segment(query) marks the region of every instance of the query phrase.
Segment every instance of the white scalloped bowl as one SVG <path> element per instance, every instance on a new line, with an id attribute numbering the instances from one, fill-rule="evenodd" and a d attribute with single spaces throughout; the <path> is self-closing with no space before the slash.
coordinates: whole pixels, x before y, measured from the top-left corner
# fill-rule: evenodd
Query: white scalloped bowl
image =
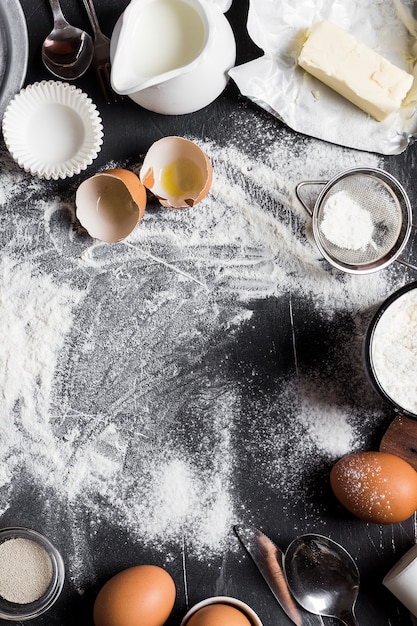
<path id="1" fill-rule="evenodd" d="M 103 141 L 103 130 L 102 121 L 96 106 L 88 96 L 78 88 L 68 83 L 50 80 L 32 84 L 22 90 L 11 100 L 4 114 L 2 124 L 3 135 L 6 145 L 14 160 L 26 171 L 41 178 L 58 180 L 78 174 L 89 166 L 100 152 Z"/>

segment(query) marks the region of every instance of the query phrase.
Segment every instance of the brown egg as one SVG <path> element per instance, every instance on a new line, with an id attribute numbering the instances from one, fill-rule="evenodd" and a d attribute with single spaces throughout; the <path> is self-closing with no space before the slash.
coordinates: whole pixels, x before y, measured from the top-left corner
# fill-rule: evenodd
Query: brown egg
<path id="1" fill-rule="evenodd" d="M 93 614 L 95 626 L 162 626 L 168 618 L 174 606 L 176 591 L 174 582 L 170 575 L 162 568 L 152 565 L 140 565 L 123 570 L 111 578 L 100 590 L 95 601 Z"/>
<path id="2" fill-rule="evenodd" d="M 251 623 L 242 611 L 230 605 L 218 603 L 219 604 L 210 604 L 200 609 L 190 617 L 190 618 L 187 622 L 187 626 L 251 626 Z"/>
<path id="3" fill-rule="evenodd" d="M 333 492 L 344 507 L 357 517 L 367 521 L 382 524 L 398 523 L 408 519 L 417 508 L 417 473 L 412 466 L 402 459 L 392 454 L 383 452 L 364 452 L 349 455 L 339 460 L 333 467 L 330 474 L 330 481 Z"/>

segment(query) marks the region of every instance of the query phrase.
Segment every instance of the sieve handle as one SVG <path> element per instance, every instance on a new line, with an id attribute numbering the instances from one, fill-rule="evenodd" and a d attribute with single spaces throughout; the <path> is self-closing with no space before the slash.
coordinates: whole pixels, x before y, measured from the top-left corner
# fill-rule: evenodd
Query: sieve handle
<path id="1" fill-rule="evenodd" d="M 410 263 L 399 258 L 396 258 L 395 261 L 402 265 L 411 269 L 417 271 L 417 266 Z M 417 225 L 412 223 L 411 226 L 411 228 L 417 231 Z"/>
<path id="2" fill-rule="evenodd" d="M 311 217 L 313 216 L 313 212 L 304 200 L 300 192 L 303 187 L 307 186 L 318 185 L 324 186 L 329 182 L 327 181 L 312 180 L 314 181 L 303 181 L 298 184 L 295 189 L 295 192 L 298 199 L 310 216 Z"/>
<path id="3" fill-rule="evenodd" d="M 397 258 L 395 261 L 404 266 L 409 268 L 410 269 L 417 271 L 417 266 L 410 263 L 401 259 Z"/>

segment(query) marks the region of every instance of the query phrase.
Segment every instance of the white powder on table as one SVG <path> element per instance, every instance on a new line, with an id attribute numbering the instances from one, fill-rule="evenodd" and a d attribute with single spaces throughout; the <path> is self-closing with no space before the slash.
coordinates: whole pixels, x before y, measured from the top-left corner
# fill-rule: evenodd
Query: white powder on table
<path id="1" fill-rule="evenodd" d="M 45 549 L 36 542 L 23 538 L 13 538 L 0 543 L 0 596 L 9 602 L 20 604 L 29 604 L 39 599 L 47 590 L 51 582 L 53 573 L 51 560 Z"/>
<path id="2" fill-rule="evenodd" d="M 369 211 L 361 206 L 344 190 L 332 194 L 325 202 L 322 221 L 320 223 L 320 229 L 327 239 L 332 243 L 340 248 L 351 250 L 359 250 L 365 248 L 371 243 L 374 229 L 374 225 Z"/>
<path id="3" fill-rule="evenodd" d="M 372 341 L 371 353 L 377 379 L 385 392 L 398 406 L 417 415 L 417 289 L 412 289 L 401 296 L 392 303 L 383 314 L 376 325 Z"/>
<path id="4" fill-rule="evenodd" d="M 0 511 L 7 511 L 14 499 L 14 475 L 39 489 L 55 514 L 71 517 L 74 547 L 68 570 L 74 584 L 81 588 L 93 575 L 88 555 L 89 541 L 101 524 L 121 528 L 137 544 L 158 551 L 164 559 L 172 558 L 186 547 L 187 555 L 208 560 L 230 548 L 232 541 L 231 525 L 250 507 L 240 492 L 241 470 L 253 459 L 252 471 L 245 473 L 244 480 L 278 495 L 287 509 L 302 492 L 306 473 L 316 464 L 334 459 L 361 446 L 364 424 L 379 420 L 379 409 L 368 409 L 364 420 L 362 404 L 368 396 L 358 355 L 366 317 L 360 313 L 380 302 L 393 286 L 407 279 L 392 268 L 370 276 L 339 275 L 321 258 L 311 234 L 310 218 L 295 197 L 295 184 L 306 179 L 316 180 L 358 165 L 380 166 L 378 158 L 300 137 L 295 142 L 292 133 L 248 112 L 227 118 L 229 136 L 241 142 L 222 147 L 213 142 L 200 142 L 214 165 L 213 187 L 203 203 L 183 212 L 151 207 L 128 241 L 110 247 L 73 233 L 71 225 L 73 202 L 45 196 L 45 184 L 15 170 L 12 176 L 0 173 L 4 246 L 0 268 L 0 359 L 3 431 L 0 440 Z M 342 317 L 350 322 L 350 333 L 339 336 L 338 355 L 329 355 L 329 365 L 318 368 L 298 361 L 305 338 L 299 324 L 303 306 L 313 309 L 329 337 L 334 335 L 334 319 Z M 274 379 L 275 336 L 262 343 L 271 320 L 263 315 L 262 301 L 270 305 L 283 303 L 282 322 L 292 328 L 296 376 L 285 382 Z M 349 374 L 347 383 L 331 366 L 343 353 Z M 245 341 L 260 359 L 249 365 L 238 350 Z M 257 392 L 257 384 L 270 376 L 271 392 Z M 1 173 L 11 168 L 8 158 L 2 153 Z M 314 328 L 308 341 L 321 330 Z"/>

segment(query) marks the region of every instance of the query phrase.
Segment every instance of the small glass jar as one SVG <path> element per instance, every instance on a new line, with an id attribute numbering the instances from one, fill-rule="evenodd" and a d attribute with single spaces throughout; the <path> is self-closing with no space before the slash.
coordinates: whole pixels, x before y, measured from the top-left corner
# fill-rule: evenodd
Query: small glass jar
<path id="1" fill-rule="evenodd" d="M 30 529 L 19 527 L 11 527 L 0 530 L 0 545 L 10 540 L 19 539 L 24 539 L 35 543 L 44 550 L 51 562 L 51 575 L 49 583 L 46 589 L 38 599 L 24 603 L 16 602 L 8 600 L 0 596 L 0 618 L 5 620 L 14 621 L 21 621 L 36 618 L 50 608 L 55 602 L 59 596 L 63 587 L 65 576 L 65 569 L 62 557 L 58 551 L 51 543 L 48 539 L 36 531 Z"/>

